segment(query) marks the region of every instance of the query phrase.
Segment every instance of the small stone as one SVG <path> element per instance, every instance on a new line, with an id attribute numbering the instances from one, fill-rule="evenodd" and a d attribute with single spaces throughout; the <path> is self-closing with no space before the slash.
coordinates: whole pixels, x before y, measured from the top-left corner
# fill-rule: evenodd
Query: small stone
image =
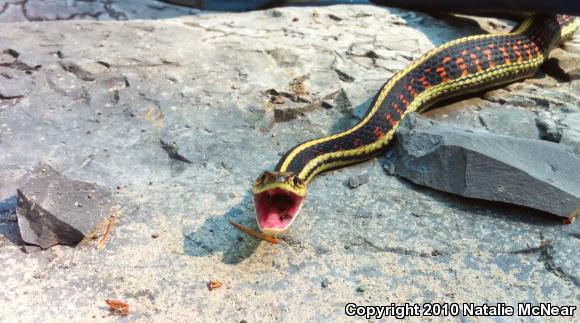
<path id="1" fill-rule="evenodd" d="M 42 249 L 41 247 L 34 245 L 27 245 L 27 244 L 23 246 L 24 251 L 28 254 L 35 252 L 41 251 Z"/>
<path id="2" fill-rule="evenodd" d="M 282 96 L 281 96 L 277 95 L 279 96 L 272 96 L 271 98 L 271 102 L 275 104 L 284 104 L 285 102 L 285 98 Z"/>
<path id="3" fill-rule="evenodd" d="M 337 21 L 341 21 L 344 20 L 340 17 L 333 14 L 329 14 L 328 17 L 333 20 Z"/>
<path id="4" fill-rule="evenodd" d="M 549 141 L 559 143 L 562 137 L 561 129 L 560 129 L 555 121 L 548 116 L 544 115 L 543 116 L 537 117 L 535 121 L 538 128 L 540 132 L 540 139 Z"/>
<path id="5" fill-rule="evenodd" d="M 363 286 L 359 286 L 356 288 L 356 292 L 360 293 L 364 293 L 365 292 L 365 288 Z"/>
<path id="6" fill-rule="evenodd" d="M 387 173 L 388 174 L 392 176 L 395 175 L 395 164 L 394 160 L 391 160 L 387 159 L 383 165 L 383 168 Z"/>
<path id="7" fill-rule="evenodd" d="M 482 109 L 480 116 L 480 122 L 484 125 L 486 129 L 496 134 L 516 137 L 520 138 L 535 139 L 539 137 L 539 132 L 535 121 L 536 115 L 532 111 L 507 105 L 499 107 L 487 108 Z"/>
<path id="8" fill-rule="evenodd" d="M 270 11 L 270 14 L 271 16 L 276 18 L 284 16 L 283 15 L 283 13 L 279 10 L 274 9 Z"/>
<path id="9" fill-rule="evenodd" d="M 321 285 L 322 288 L 326 288 L 331 284 L 329 280 L 327 279 L 329 278 L 326 278 L 322 280 Z"/>
<path id="10" fill-rule="evenodd" d="M 340 80 L 344 82 L 351 83 L 355 81 L 355 78 L 346 73 L 341 70 L 337 68 L 335 68 L 335 71 Z"/>
<path id="11" fill-rule="evenodd" d="M 159 237 L 159 234 L 158 233 L 154 233 L 150 236 L 154 239 L 155 239 Z"/>
<path id="12" fill-rule="evenodd" d="M 360 186 L 368 182 L 370 178 L 369 174 L 368 173 L 364 173 L 364 174 L 357 175 L 355 176 L 351 176 L 348 183 L 350 188 L 355 188 Z"/>
<path id="13" fill-rule="evenodd" d="M 94 81 L 98 75 L 104 73 L 107 69 L 107 67 L 97 62 L 83 59 L 77 61 L 73 60 L 65 60 L 59 61 L 63 69 L 71 73 L 80 79 L 84 81 Z"/>
<path id="14" fill-rule="evenodd" d="M 325 109 L 329 109 L 336 108 L 340 110 L 347 110 L 352 106 L 345 91 L 342 89 L 326 96 L 322 99 L 320 103 L 321 107 Z"/>
<path id="15" fill-rule="evenodd" d="M 64 176 L 57 172 L 48 165 L 41 164 L 32 171 L 25 183 L 20 186 L 17 191 L 18 195 L 17 208 L 18 223 L 22 239 L 27 243 L 37 245 L 44 249 L 48 248 L 57 244 L 68 245 L 75 245 L 91 232 L 109 213 L 113 204 L 111 191 L 95 184 L 77 181 Z M 89 191 L 91 198 L 86 198 Z M 84 203 L 79 203 L 82 199 Z"/>

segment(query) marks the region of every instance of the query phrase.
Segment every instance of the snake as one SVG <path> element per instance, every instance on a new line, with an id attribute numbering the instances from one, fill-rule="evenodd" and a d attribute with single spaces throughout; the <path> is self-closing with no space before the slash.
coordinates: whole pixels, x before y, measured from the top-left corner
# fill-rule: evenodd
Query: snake
<path id="1" fill-rule="evenodd" d="M 571 38 L 580 25 L 579 19 L 573 16 L 554 14 L 534 14 L 524 19 L 509 32 L 475 35 L 452 40 L 430 50 L 396 73 L 381 86 L 364 116 L 352 127 L 339 133 L 306 141 L 295 146 L 285 153 L 272 171 L 264 171 L 255 181 L 252 188 L 256 219 L 259 229 L 266 234 L 276 235 L 285 232 L 297 217 L 305 201 L 309 184 L 319 174 L 365 161 L 384 153 L 402 120 L 411 113 L 425 111 L 435 103 L 465 95 L 477 93 L 531 77 L 536 74 L 552 50 Z"/>

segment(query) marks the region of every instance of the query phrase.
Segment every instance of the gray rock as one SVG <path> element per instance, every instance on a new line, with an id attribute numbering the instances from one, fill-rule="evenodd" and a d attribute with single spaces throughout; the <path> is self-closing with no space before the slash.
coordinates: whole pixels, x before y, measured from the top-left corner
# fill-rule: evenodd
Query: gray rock
<path id="1" fill-rule="evenodd" d="M 45 249 L 57 244 L 74 245 L 80 241 L 98 225 L 109 212 L 113 202 L 111 192 L 95 184 L 73 180 L 62 175 L 47 165 L 41 164 L 32 171 L 27 181 L 19 187 L 18 192 L 17 212 L 19 228 L 23 240 L 28 243 L 33 244 Z"/>
<path id="2" fill-rule="evenodd" d="M 562 137 L 561 129 L 558 127 L 557 123 L 553 120 L 549 114 L 545 113 L 537 117 L 535 121 L 538 128 L 540 132 L 540 139 L 549 141 L 559 143 Z"/>
<path id="3" fill-rule="evenodd" d="M 539 132 L 535 120 L 536 114 L 528 110 L 508 105 L 504 105 L 482 110 L 479 117 L 482 124 L 486 129 L 496 134 L 516 137 L 520 138 L 535 139 L 539 137 Z"/>
<path id="4" fill-rule="evenodd" d="M 569 51 L 564 51 L 559 49 L 554 51 L 553 56 L 557 61 L 558 67 L 566 78 L 570 80 L 576 80 L 580 79 L 580 62 L 578 59 L 578 55 L 580 52 L 580 44 L 575 44 L 575 47 L 573 43 L 566 46 Z"/>
<path id="5" fill-rule="evenodd" d="M 503 202 L 524 206 L 552 213 L 565 218 L 575 218 L 580 209 L 580 160 L 569 147 L 544 141 L 522 139 L 445 126 L 414 115 L 405 121 L 397 133 L 396 158 L 395 173 L 410 180 L 415 183 L 467 197 Z"/>
<path id="6" fill-rule="evenodd" d="M 73 60 L 65 60 L 59 61 L 63 69 L 71 73 L 80 79 L 86 81 L 92 81 L 96 79 L 98 75 L 103 74 L 108 68 L 106 63 L 100 63 L 84 59 L 82 59 L 77 61 Z"/>
<path id="7" fill-rule="evenodd" d="M 182 6 L 173 5 L 154 0 L 117 0 L 95 1 L 73 0 L 33 1 L 21 1 L 10 0 L 6 1 L 2 1 L 3 6 L 0 6 L 0 22 L 40 21 L 59 20 L 117 20 L 119 21 L 131 19 L 155 19 L 175 17 L 177 15 L 188 15 L 198 13 L 199 10 Z"/>
<path id="8" fill-rule="evenodd" d="M 358 174 L 360 175 L 351 176 L 349 179 L 348 184 L 350 188 L 355 188 L 360 186 L 368 182 L 370 178 L 368 173 Z"/>
<path id="9" fill-rule="evenodd" d="M 29 254 L 35 252 L 37 252 L 43 250 L 40 246 L 34 245 L 24 245 L 23 248 L 25 252 Z"/>

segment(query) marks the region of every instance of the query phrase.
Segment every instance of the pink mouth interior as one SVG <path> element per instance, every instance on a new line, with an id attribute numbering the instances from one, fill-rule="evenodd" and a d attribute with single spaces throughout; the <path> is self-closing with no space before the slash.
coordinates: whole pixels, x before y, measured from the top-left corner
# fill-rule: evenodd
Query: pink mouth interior
<path id="1" fill-rule="evenodd" d="M 277 188 L 269 190 L 254 195 L 255 204 L 258 224 L 260 229 L 265 230 L 269 230 L 270 229 L 280 231 L 288 227 L 300 209 L 302 203 L 305 198 L 291 192 Z"/>

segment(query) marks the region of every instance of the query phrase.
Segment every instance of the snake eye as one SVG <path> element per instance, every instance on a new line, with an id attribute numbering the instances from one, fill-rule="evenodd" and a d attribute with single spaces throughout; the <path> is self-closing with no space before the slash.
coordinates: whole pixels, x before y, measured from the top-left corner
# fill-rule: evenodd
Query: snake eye
<path id="1" fill-rule="evenodd" d="M 297 177 L 293 177 L 293 183 L 295 186 L 299 186 L 300 182 L 299 178 Z"/>

